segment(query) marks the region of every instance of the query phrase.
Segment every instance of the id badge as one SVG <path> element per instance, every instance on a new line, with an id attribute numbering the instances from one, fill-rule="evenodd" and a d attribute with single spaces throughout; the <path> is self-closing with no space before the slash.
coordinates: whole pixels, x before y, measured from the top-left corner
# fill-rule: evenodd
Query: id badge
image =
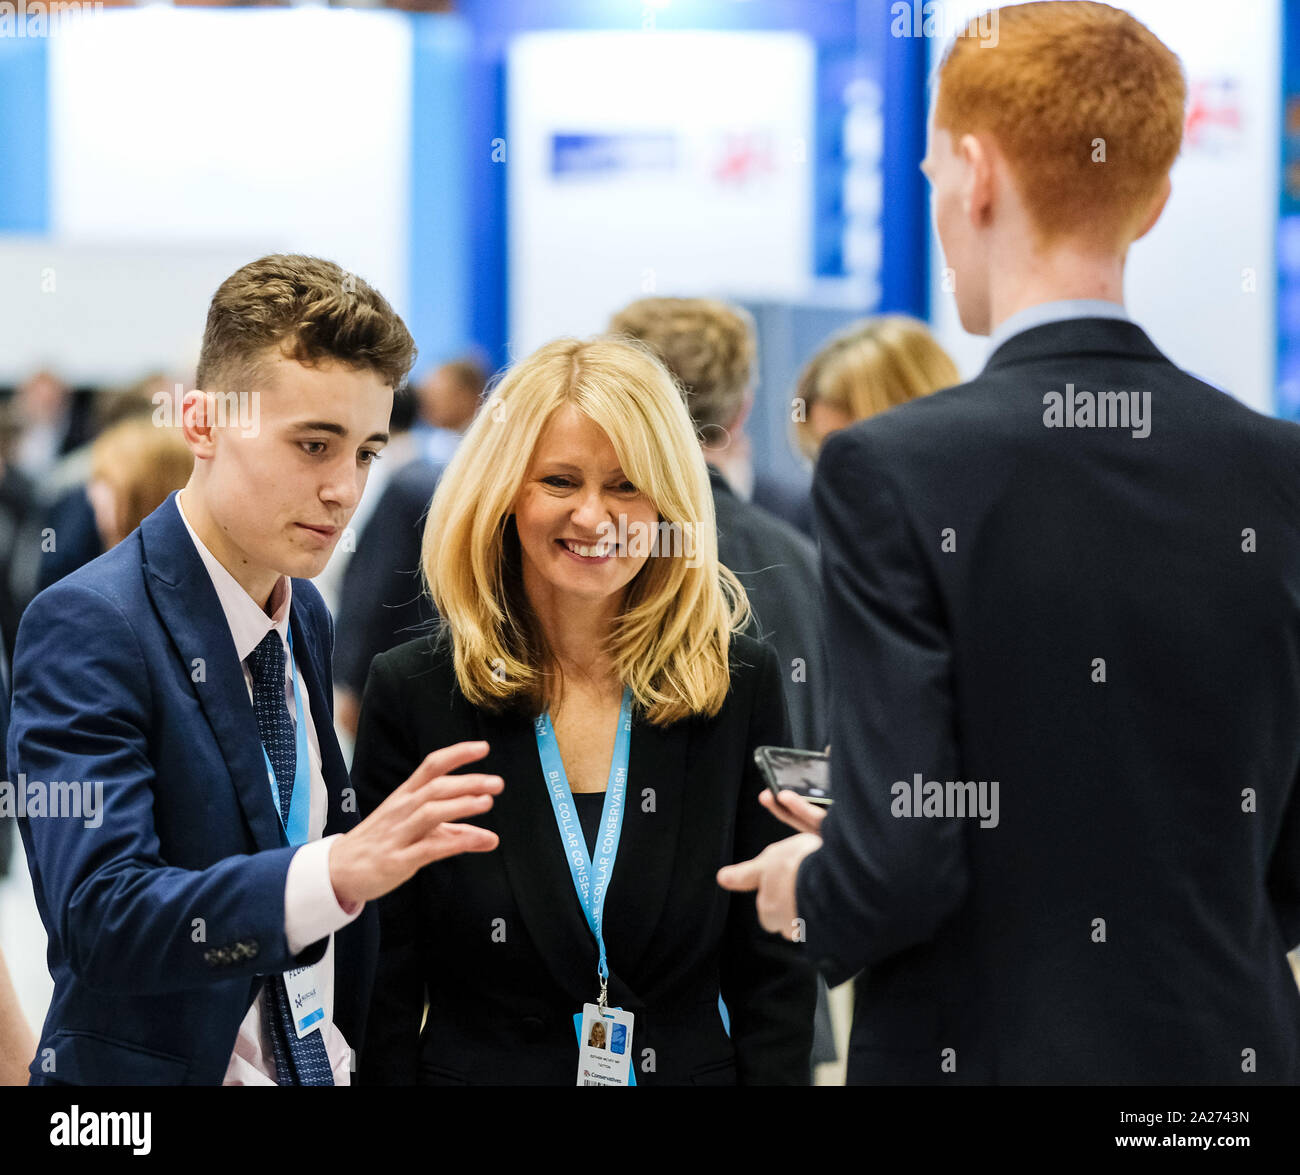
<path id="1" fill-rule="evenodd" d="M 283 976 L 296 1031 L 299 1039 L 321 1028 L 324 1018 L 323 998 L 320 986 L 317 980 L 315 965 L 284 972 Z"/>
<path id="2" fill-rule="evenodd" d="M 583 1005 L 579 1037 L 579 1059 L 576 1086 L 626 1086 L 630 1085 L 632 1052 L 633 1014 L 622 1009 L 606 1008 L 603 1016 L 597 1004 L 589 1003 Z"/>

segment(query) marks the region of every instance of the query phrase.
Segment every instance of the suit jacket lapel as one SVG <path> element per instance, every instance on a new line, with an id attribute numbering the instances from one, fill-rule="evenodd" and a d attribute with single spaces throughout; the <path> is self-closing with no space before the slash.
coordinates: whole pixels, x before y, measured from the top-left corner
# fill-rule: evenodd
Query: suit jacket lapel
<path id="1" fill-rule="evenodd" d="M 619 976 L 638 974 L 661 918 L 674 876 L 678 847 L 684 832 L 686 776 L 690 723 L 682 720 L 665 729 L 651 725 L 638 713 L 632 725 L 626 809 L 613 879 L 610 884 L 605 911 L 606 926 L 617 925 L 621 954 L 608 960 L 612 972 Z"/>
<path id="2" fill-rule="evenodd" d="M 531 721 L 517 715 L 494 715 L 478 710 L 480 736 L 490 743 L 495 771 L 505 779 L 505 788 L 493 805 L 494 824 L 500 838 L 499 850 L 514 898 L 533 942 L 560 986 L 575 1000 L 575 1009 L 597 995 L 596 948 L 576 892 L 561 842 L 540 762 Z"/>
<path id="3" fill-rule="evenodd" d="M 538 950 L 558 982 L 578 1004 L 595 998 L 597 987 L 595 943 L 576 892 L 555 821 L 531 723 L 524 718 L 479 714 L 480 734 L 491 746 L 507 787 L 494 806 L 501 856 L 521 915 Z M 625 813 L 615 868 L 606 899 L 605 926 L 617 925 L 622 952 L 610 955 L 611 999 L 622 976 L 637 973 L 661 919 L 672 881 L 678 841 L 682 830 L 689 723 L 680 722 L 665 730 L 648 725 L 639 715 L 633 719 Z"/>
<path id="4" fill-rule="evenodd" d="M 253 841 L 259 851 L 283 846 L 283 835 L 271 796 L 255 717 L 233 641 L 218 595 L 179 513 L 174 494 L 141 523 L 147 588 L 196 692 L 205 715 L 220 748 Z"/>

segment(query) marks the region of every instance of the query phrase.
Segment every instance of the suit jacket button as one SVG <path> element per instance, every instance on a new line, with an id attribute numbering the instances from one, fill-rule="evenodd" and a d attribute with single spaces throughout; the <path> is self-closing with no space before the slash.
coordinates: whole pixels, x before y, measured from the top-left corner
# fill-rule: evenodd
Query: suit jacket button
<path id="1" fill-rule="evenodd" d="M 531 1016 L 523 1018 L 520 1022 L 520 1029 L 525 1038 L 532 1041 L 539 1041 L 544 1034 L 545 1028 L 544 1021 L 538 1017 Z"/>

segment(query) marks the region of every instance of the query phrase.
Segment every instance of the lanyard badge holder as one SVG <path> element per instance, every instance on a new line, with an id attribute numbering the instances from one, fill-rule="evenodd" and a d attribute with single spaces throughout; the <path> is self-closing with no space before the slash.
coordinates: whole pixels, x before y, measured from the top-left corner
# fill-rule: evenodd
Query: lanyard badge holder
<path id="1" fill-rule="evenodd" d="M 290 666 L 295 709 L 295 769 L 287 824 L 280 814 L 279 790 L 273 766 L 263 745 L 263 755 L 267 767 L 274 808 L 289 845 L 297 847 L 307 842 L 309 830 L 310 781 L 310 760 L 300 684 L 293 655 L 292 629 L 288 637 Z M 283 977 L 293 1014 L 295 1029 L 299 1039 L 320 1028 L 324 1021 L 322 988 L 313 965 L 284 972 Z"/>
<path id="2" fill-rule="evenodd" d="M 607 1086 L 635 1085 L 631 1048 L 634 1016 L 629 1012 L 607 1006 L 608 970 L 603 930 L 604 904 L 617 853 L 626 801 L 631 719 L 631 691 L 625 686 L 620 709 L 616 737 L 594 858 L 588 854 L 548 713 L 544 713 L 534 721 L 541 763 L 569 868 L 584 915 L 598 946 L 598 1002 L 588 1003 L 574 1017 L 580 1046 L 576 1085 Z"/>

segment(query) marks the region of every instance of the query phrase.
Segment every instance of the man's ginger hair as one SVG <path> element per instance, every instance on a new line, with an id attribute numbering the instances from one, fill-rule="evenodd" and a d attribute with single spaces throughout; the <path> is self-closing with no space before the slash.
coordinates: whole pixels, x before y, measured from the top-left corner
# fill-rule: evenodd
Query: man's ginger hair
<path id="1" fill-rule="evenodd" d="M 1186 78 L 1179 58 L 1133 16 L 1119 9 L 1086 0 L 1048 0 L 1003 8 L 971 21 L 950 46 L 939 68 L 934 127 L 951 133 L 954 145 L 967 133 L 991 135 L 1006 158 L 1041 244 L 1083 232 L 1106 235 L 1107 244 L 1125 248 L 1138 234 L 1164 179 L 1181 149 L 1187 94 Z M 982 43 L 977 32 L 997 20 L 997 43 Z"/>

